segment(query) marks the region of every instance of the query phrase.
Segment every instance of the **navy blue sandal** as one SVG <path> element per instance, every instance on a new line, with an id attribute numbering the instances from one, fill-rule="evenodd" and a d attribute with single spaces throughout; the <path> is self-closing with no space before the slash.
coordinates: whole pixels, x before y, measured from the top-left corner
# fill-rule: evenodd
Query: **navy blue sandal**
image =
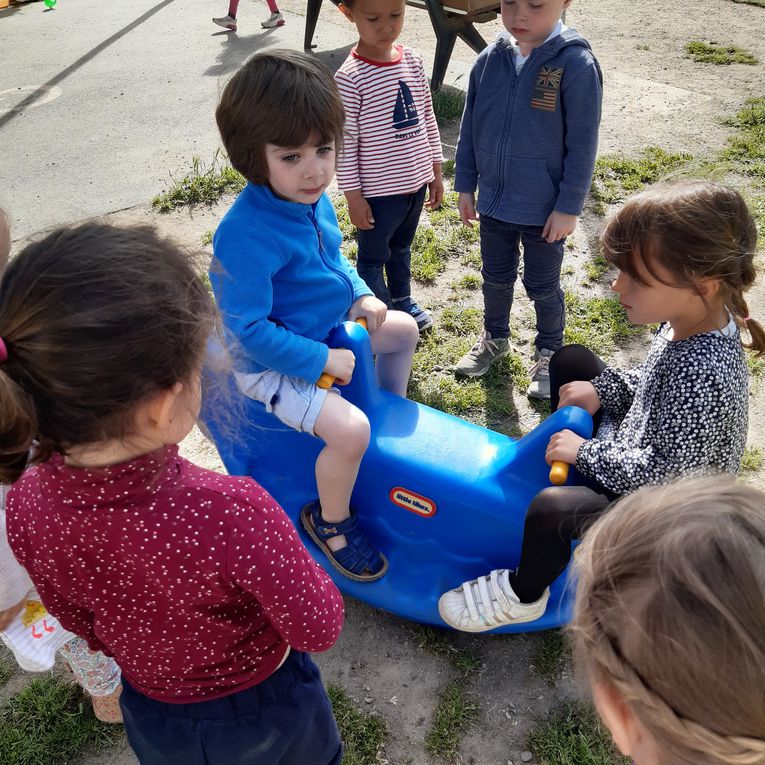
<path id="1" fill-rule="evenodd" d="M 357 511 L 351 509 L 349 518 L 339 523 L 329 524 L 322 519 L 320 502 L 316 500 L 306 505 L 301 512 L 301 523 L 311 538 L 325 554 L 333 566 L 345 576 L 358 582 L 372 582 L 384 576 L 388 569 L 388 562 L 385 556 L 373 548 L 359 526 Z M 325 540 L 344 534 L 348 545 L 340 550 L 332 551 Z"/>

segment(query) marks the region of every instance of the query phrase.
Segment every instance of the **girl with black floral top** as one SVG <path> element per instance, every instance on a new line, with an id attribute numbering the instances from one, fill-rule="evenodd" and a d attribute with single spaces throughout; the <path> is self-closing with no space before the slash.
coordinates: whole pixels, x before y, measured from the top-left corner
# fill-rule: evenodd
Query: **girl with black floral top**
<path id="1" fill-rule="evenodd" d="M 680 476 L 719 472 L 733 474 L 738 471 L 747 436 L 748 376 L 740 332 L 750 335 L 746 346 L 760 355 L 765 353 L 765 329 L 750 316 L 744 294 L 755 281 L 756 225 L 740 194 L 722 185 L 703 181 L 659 185 L 630 199 L 606 226 L 600 240 L 605 258 L 619 270 L 612 286 L 632 323 L 659 324 L 647 357 L 639 367 L 625 371 L 608 366 L 584 346 L 568 345 L 554 355 L 550 364 L 552 409 L 576 404 L 594 416 L 595 436 L 585 440 L 568 429 L 555 434 L 547 445 L 546 460 L 574 463 L 588 485 L 546 488 L 532 500 L 527 513 L 519 565 L 516 570 L 498 569 L 443 594 L 438 609 L 445 622 L 459 630 L 478 632 L 509 624 L 534 621 L 545 613 L 551 584 L 569 564 L 572 542 L 618 498 L 646 485 L 667 483 Z"/>

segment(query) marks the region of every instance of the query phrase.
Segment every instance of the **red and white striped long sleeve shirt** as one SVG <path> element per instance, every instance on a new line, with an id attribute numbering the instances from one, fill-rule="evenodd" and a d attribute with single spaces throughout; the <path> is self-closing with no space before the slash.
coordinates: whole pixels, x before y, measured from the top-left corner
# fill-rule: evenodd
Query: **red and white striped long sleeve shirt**
<path id="1" fill-rule="evenodd" d="M 433 109 L 430 91 L 421 57 L 409 48 L 396 45 L 397 56 L 392 62 L 376 62 L 359 56 L 354 48 L 335 76 L 346 112 L 344 143 L 340 155 L 337 172 L 339 188 L 343 191 L 361 190 L 364 197 L 373 197 L 413 193 L 434 179 L 433 164 L 443 161 L 440 136 Z"/>

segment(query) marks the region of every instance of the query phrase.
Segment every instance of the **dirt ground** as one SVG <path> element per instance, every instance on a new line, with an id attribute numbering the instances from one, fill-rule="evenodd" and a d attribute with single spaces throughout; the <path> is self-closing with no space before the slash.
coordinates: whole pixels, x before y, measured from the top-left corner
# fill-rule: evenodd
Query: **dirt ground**
<path id="1" fill-rule="evenodd" d="M 684 53 L 685 42 L 695 39 L 735 44 L 765 61 L 765 9 L 723 0 L 699 0 L 691 4 L 649 0 L 577 0 L 570 9 L 567 21 L 590 40 L 606 76 L 600 151 L 632 154 L 649 145 L 703 156 L 723 147 L 730 130 L 721 121 L 734 114 L 748 97 L 763 95 L 765 64 L 721 66 L 694 64 Z M 386 720 L 390 731 L 381 761 L 397 765 L 424 765 L 429 762 L 423 743 L 439 689 L 453 671 L 448 662 L 420 649 L 413 625 L 354 601 L 347 601 L 346 627 L 336 646 L 318 658 L 326 680 L 342 686 L 365 710 L 377 712 Z M 480 722 L 462 738 L 462 762 L 489 765 L 519 764 L 529 727 L 565 697 L 579 692 L 568 672 L 554 688 L 535 676 L 530 666 L 539 635 L 483 637 L 457 636 L 453 639 L 457 646 L 470 646 L 484 663 L 484 670 L 466 682 L 481 704 Z M 159 216 L 148 205 L 108 216 L 119 222 L 149 221 L 188 244 L 198 246 L 203 233 L 214 228 L 226 208 L 226 201 L 211 208 L 203 207 Z M 435 49 L 424 12 L 410 9 L 403 42 L 421 50 L 429 66 Z M 183 443 L 184 454 L 200 464 L 220 470 L 221 465 L 213 446 L 197 431 Z M 322 50 L 323 28 L 344 23 L 327 2 L 318 25 L 316 54 L 338 67 L 348 48 Z M 601 221 L 588 215 L 576 233 L 572 261 L 580 267 L 590 252 L 590 243 Z M 761 389 L 752 394 L 750 443 L 765 447 L 764 403 Z M 420 291 L 426 304 L 437 306 L 446 301 L 456 264 L 431 287 Z M 458 41 L 451 84 L 464 88 L 472 54 Z M 82 763 L 135 763 L 125 747 L 111 755 L 85 759 Z M 751 297 L 752 315 L 765 316 L 765 288 L 761 283 Z M 289 23 L 301 24 L 302 2 L 288 0 L 283 4 Z M 499 22 L 481 25 L 483 35 L 490 41 Z M 447 152 L 453 149 L 456 130 L 443 133 Z M 185 168 L 166 168 L 178 176 Z M 643 347 L 630 351 L 642 356 Z M 517 310 L 526 309 L 522 299 Z"/>

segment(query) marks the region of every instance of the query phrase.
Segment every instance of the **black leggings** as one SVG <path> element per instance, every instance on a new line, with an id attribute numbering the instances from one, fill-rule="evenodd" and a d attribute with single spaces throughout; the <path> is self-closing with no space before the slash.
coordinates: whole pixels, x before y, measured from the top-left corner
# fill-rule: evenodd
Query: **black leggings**
<path id="1" fill-rule="evenodd" d="M 618 496 L 593 481 L 589 486 L 548 487 L 534 497 L 527 511 L 519 568 L 510 576 L 513 590 L 522 602 L 528 603 L 539 599 L 544 591 L 562 572 L 570 561 L 572 541 L 581 537 L 585 529 L 604 512 Z M 599 375 L 607 365 L 593 353 L 582 345 L 568 345 L 556 352 L 550 362 L 551 404 L 553 412 L 558 408 L 560 387 L 568 382 L 590 380 Z M 602 416 L 599 411 L 594 417 L 595 429 L 599 426 Z"/>

